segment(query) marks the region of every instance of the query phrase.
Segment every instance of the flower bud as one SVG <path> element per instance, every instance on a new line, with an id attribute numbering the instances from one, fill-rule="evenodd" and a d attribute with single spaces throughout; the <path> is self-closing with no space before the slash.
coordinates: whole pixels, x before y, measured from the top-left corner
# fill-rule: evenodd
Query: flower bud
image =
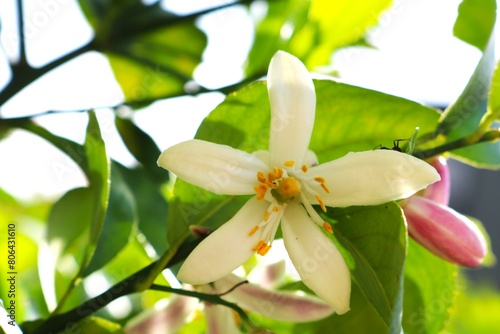
<path id="1" fill-rule="evenodd" d="M 450 262 L 469 267 L 475 267 L 480 266 L 487 252 L 486 240 L 475 224 L 469 219 L 446 206 L 420 196 L 413 196 L 405 201 L 403 205 L 403 209 L 407 220 L 409 233 L 412 238 L 433 253 L 438 256 Z"/>
<path id="2" fill-rule="evenodd" d="M 441 156 L 434 158 L 428 162 L 431 166 L 435 168 L 442 179 L 430 185 L 425 189 L 419 195 L 436 202 L 444 205 L 448 205 L 449 201 L 450 191 L 450 175 L 448 166 L 445 158 Z"/>

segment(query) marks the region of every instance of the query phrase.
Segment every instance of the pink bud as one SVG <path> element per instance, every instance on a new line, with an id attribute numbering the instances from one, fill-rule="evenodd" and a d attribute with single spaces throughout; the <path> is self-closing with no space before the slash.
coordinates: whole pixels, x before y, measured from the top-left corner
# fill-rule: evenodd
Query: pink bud
<path id="1" fill-rule="evenodd" d="M 483 235 L 474 223 L 466 217 L 460 214 L 448 207 L 419 196 L 412 196 L 403 203 L 403 209 L 407 220 L 409 233 L 412 238 L 433 253 L 438 256 L 450 262 L 469 267 L 477 267 L 481 264 L 486 254 L 487 250 L 486 242 Z"/>
<path id="2" fill-rule="evenodd" d="M 440 156 L 428 161 L 429 164 L 434 167 L 442 179 L 430 185 L 425 189 L 419 195 L 436 202 L 444 205 L 448 205 L 449 201 L 450 189 L 450 175 L 448 166 L 444 157 Z"/>

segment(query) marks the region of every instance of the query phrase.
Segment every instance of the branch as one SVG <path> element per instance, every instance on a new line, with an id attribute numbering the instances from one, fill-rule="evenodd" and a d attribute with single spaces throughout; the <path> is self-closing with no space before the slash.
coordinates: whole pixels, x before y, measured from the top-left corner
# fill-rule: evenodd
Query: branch
<path id="1" fill-rule="evenodd" d="M 66 312 L 55 315 L 45 320 L 41 325 L 30 333 L 37 334 L 58 333 L 67 329 L 107 305 L 111 302 L 123 296 L 134 293 L 143 291 L 149 287 L 144 287 L 142 283 L 148 278 L 155 269 L 160 260 L 157 260 L 117 283 L 107 290 L 99 295 L 84 302 L 78 306 Z M 176 253 L 162 269 L 165 269 L 174 265 L 183 260 L 204 238 L 200 238 L 183 244 Z M 22 327 L 24 332 L 29 333 L 23 323 Z"/>

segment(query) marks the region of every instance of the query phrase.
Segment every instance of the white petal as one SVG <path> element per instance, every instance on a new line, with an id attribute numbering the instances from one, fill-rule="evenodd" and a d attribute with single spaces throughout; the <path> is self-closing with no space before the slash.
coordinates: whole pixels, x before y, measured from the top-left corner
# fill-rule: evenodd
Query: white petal
<path id="1" fill-rule="evenodd" d="M 281 224 L 284 243 L 291 260 L 304 283 L 322 299 L 335 309 L 335 313 L 342 314 L 349 310 L 349 306 L 351 286 L 350 272 L 340 252 L 332 242 L 311 219 L 300 205 L 292 204 L 287 207 Z"/>
<path id="2" fill-rule="evenodd" d="M 376 205 L 408 197 L 418 191 L 439 180 L 440 176 L 432 166 L 425 162 L 410 155 L 390 150 L 374 150 L 364 152 L 350 153 L 339 159 L 311 168 L 308 173 L 314 176 L 321 176 L 326 180 L 326 184 L 330 191 L 328 194 L 319 187 L 318 183 L 313 186 L 327 206 L 338 207 L 357 205 Z M 308 198 L 313 204 L 318 202 L 309 193 Z"/>
<path id="3" fill-rule="evenodd" d="M 298 164 L 302 164 L 309 144 L 314 123 L 316 103 L 315 89 L 309 73 L 299 59 L 283 51 L 278 51 L 271 60 L 268 72 L 268 90 L 271 107 L 271 123 L 269 147 L 272 166 L 282 166 L 285 161 L 293 160 Z"/>
<path id="4" fill-rule="evenodd" d="M 262 221 L 264 216 L 264 211 L 268 209 L 269 203 L 265 201 L 259 201 L 254 197 L 247 202 L 238 212 L 234 217 L 211 234 L 196 247 L 187 258 L 178 273 L 178 279 L 184 283 L 195 284 L 203 284 L 212 282 L 225 276 L 242 264 L 255 253 L 253 249 L 261 239 L 262 229 L 257 230 L 257 232 L 250 237 L 249 234 L 253 227 Z"/>
<path id="5" fill-rule="evenodd" d="M 256 285 L 250 283 L 246 283 L 239 286 L 229 293 L 223 295 L 223 298 L 236 304 L 246 310 L 260 314 L 268 318 L 281 321 L 298 322 L 307 322 L 321 319 L 328 316 L 333 313 L 333 309 L 325 303 L 317 298 L 312 296 L 299 295 L 288 291 L 283 291 L 275 292 L 264 289 Z M 239 283 L 243 281 L 243 279 L 232 274 L 214 283 L 218 292 L 221 293 L 228 291 Z"/>
<path id="6" fill-rule="evenodd" d="M 257 172 L 269 169 L 260 159 L 253 155 L 227 146 L 200 140 L 190 140 L 173 146 L 165 150 L 160 156 L 157 162 L 159 166 L 172 172 L 182 179 L 197 186 L 217 194 L 236 195 L 251 194 L 255 193 L 253 186 L 258 183 L 256 176 Z"/>

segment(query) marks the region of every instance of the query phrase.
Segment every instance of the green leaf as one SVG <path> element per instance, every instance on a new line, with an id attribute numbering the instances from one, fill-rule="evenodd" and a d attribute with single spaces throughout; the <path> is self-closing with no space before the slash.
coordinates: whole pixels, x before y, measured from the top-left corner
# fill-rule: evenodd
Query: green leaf
<path id="1" fill-rule="evenodd" d="M 105 214 L 107 209 L 109 192 L 110 188 L 109 184 L 110 172 L 109 160 L 107 156 L 104 142 L 102 138 L 98 122 L 94 111 L 89 111 L 89 122 L 87 127 L 86 136 L 84 144 L 85 153 L 87 157 L 88 163 L 90 188 L 92 189 L 93 196 L 92 217 L 90 227 L 90 246 L 89 257 L 93 252 L 94 248 L 99 238 L 104 222 Z"/>
<path id="2" fill-rule="evenodd" d="M 83 277 L 90 275 L 93 272 L 101 268 L 114 258 L 130 242 L 136 227 L 136 210 L 133 196 L 131 191 L 118 170 L 112 163 L 111 174 L 111 185 L 109 197 L 109 203 L 101 232 L 91 259 L 82 274 Z"/>
<path id="3" fill-rule="evenodd" d="M 159 1 L 148 6 L 139 0 L 116 1 L 109 0 L 101 1 L 79 1 L 87 18 L 94 28 L 95 32 L 95 48 L 107 56 L 114 73 L 125 95 L 126 102 L 139 106 L 153 101 L 159 98 L 185 94 L 184 85 L 191 80 L 194 69 L 201 61 L 202 53 L 207 43 L 206 37 L 195 25 L 194 18 L 178 16 L 162 9 Z"/>
<path id="4" fill-rule="evenodd" d="M 163 183 L 168 181 L 169 175 L 165 170 L 159 168 L 156 162 L 161 152 L 155 143 L 149 135 L 141 129 L 129 119 L 122 118 L 117 116 L 115 119 L 116 126 L 125 144 L 134 157 L 142 164 L 148 173 L 153 178 L 154 182 Z"/>
<path id="5" fill-rule="evenodd" d="M 91 334 L 126 334 L 119 324 L 110 321 L 102 318 L 94 317 L 89 317 L 80 321 L 69 329 L 72 333 Z"/>
<path id="6" fill-rule="evenodd" d="M 492 76 L 490 91 L 488 97 L 488 110 L 485 118 L 492 114 L 492 118 L 496 119 L 500 119 L 500 62 L 498 62 Z"/>
<path id="7" fill-rule="evenodd" d="M 456 288 L 456 266 L 449 263 L 435 256 L 411 239 L 409 239 L 408 252 L 405 268 L 403 326 L 405 333 L 412 334 L 423 334 L 440 333 L 444 328 L 448 319 Z"/>
<path id="8" fill-rule="evenodd" d="M 134 196 L 135 204 L 137 211 L 139 231 L 145 236 L 147 240 L 153 247 L 158 254 L 164 253 L 167 249 L 167 243 L 166 239 L 167 233 L 167 225 L 168 203 L 163 196 L 160 190 L 160 184 L 156 183 L 152 181 L 148 172 L 142 168 L 129 169 L 116 163 L 117 168 L 128 185 L 128 189 L 133 189 L 132 195 Z"/>
<path id="9" fill-rule="evenodd" d="M 399 292 L 402 288 L 403 265 L 405 260 L 406 244 L 406 229 L 402 212 L 399 206 L 395 203 L 388 203 L 383 205 L 368 207 L 335 208 L 328 210 L 328 215 L 338 222 L 333 225 L 336 237 L 340 243 L 350 254 L 354 262 L 354 268 L 350 268 L 352 277 L 367 300 L 373 307 L 384 323 L 387 329 L 399 333 L 401 329 L 400 316 L 402 310 L 399 302 Z M 357 312 L 353 307 L 350 312 Z"/>
<path id="10" fill-rule="evenodd" d="M 464 137 L 471 134 L 476 130 L 481 118 L 486 112 L 487 99 L 492 73 L 494 66 L 494 54 L 493 43 L 490 43 L 488 47 L 483 54 L 465 89 L 454 103 L 448 107 L 442 115 L 436 130 L 436 135 L 445 135 L 448 141 Z"/>
<path id="11" fill-rule="evenodd" d="M 476 47 L 482 51 L 485 51 L 487 45 L 494 27 L 496 18 L 496 0 L 463 0 L 459 6 L 457 19 L 453 28 L 454 35 L 465 42 Z"/>
<path id="12" fill-rule="evenodd" d="M 367 29 L 377 24 L 379 16 L 392 4 L 392 0 L 377 0 L 368 2 L 361 0 L 338 0 L 334 1 L 324 0 L 317 0 L 312 2 L 309 14 L 310 22 L 309 24 L 317 26 L 318 32 L 319 45 L 310 53 L 306 62 L 307 66 L 311 68 L 318 65 L 329 64 L 332 52 L 340 47 L 349 45 L 355 43 L 363 37 Z"/>

